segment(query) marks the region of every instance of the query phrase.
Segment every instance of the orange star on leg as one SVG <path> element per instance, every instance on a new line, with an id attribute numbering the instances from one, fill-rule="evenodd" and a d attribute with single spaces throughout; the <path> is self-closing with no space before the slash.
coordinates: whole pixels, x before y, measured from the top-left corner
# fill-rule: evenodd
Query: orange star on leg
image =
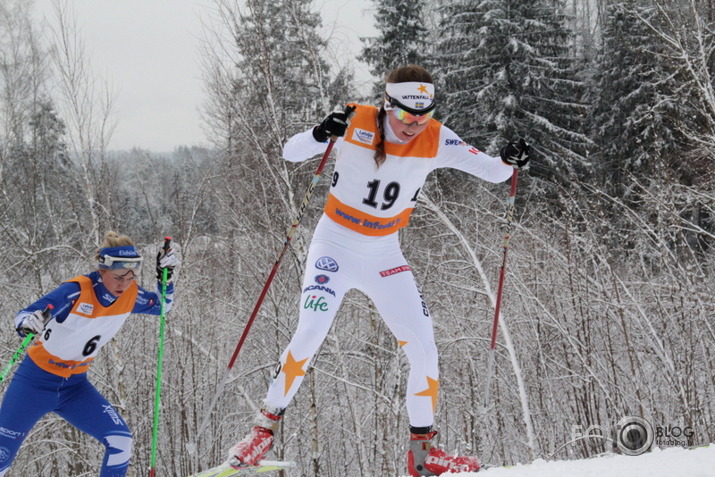
<path id="1" fill-rule="evenodd" d="M 434 411 L 436 410 L 437 398 L 439 390 L 439 380 L 433 379 L 427 376 L 428 388 L 414 395 L 419 396 L 431 397 L 433 410 Z"/>
<path id="2" fill-rule="evenodd" d="M 307 373 L 303 369 L 304 364 L 308 361 L 309 357 L 297 362 L 289 350 L 285 363 L 282 368 L 282 371 L 285 375 L 285 395 L 287 395 L 295 379 L 299 377 L 303 376 Z"/>

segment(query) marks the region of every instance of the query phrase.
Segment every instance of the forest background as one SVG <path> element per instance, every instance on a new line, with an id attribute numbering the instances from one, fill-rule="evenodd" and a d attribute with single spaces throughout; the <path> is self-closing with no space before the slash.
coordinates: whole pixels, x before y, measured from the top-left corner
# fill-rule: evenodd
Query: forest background
<path id="1" fill-rule="evenodd" d="M 306 248 L 322 207 L 331 172 L 329 165 L 295 237 L 194 455 L 185 450 L 195 434 L 304 195 L 317 163 L 288 164 L 280 158 L 282 145 L 293 134 L 311 127 L 336 105 L 356 100 L 378 105 L 384 72 L 402 63 L 420 63 L 435 72 L 439 104 L 437 116 L 465 140 L 494 156 L 507 140 L 524 135 L 532 144 L 533 164 L 520 176 L 490 407 L 482 409 L 496 283 L 501 262 L 508 185 L 485 183 L 454 170 L 435 172 L 424 189 L 411 224 L 400 237 L 433 316 L 441 359 L 441 392 L 437 418 L 441 446 L 452 452 L 475 453 L 491 464 L 579 458 L 610 450 L 610 443 L 588 444 L 573 431 L 591 426 L 613 427 L 623 416 L 642 416 L 657 426 L 694 430 L 678 443 L 692 445 L 715 441 L 715 158 L 715 6 L 713 0 L 590 1 L 534 0 L 383 0 L 374 4 L 378 37 L 365 39 L 362 57 L 375 77 L 374 95 L 358 97 L 350 66 L 338 68 L 328 60 L 337 44 L 319 34 L 320 6 L 311 0 L 217 1 L 203 44 L 203 75 L 208 99 L 201 112 L 210 147 L 178 147 L 170 154 L 111 150 L 112 95 L 94 73 L 70 7 L 58 3 L 59 28 L 39 33 L 26 0 L 0 0 L 0 314 L 8 321 L 0 330 L 0 353 L 7 361 L 20 342 L 10 323 L 16 312 L 69 278 L 92 270 L 94 254 L 106 230 L 116 230 L 134 236 L 150 266 L 164 234 L 173 236 L 181 255 L 175 306 L 168 318 L 157 468 L 162 475 L 185 475 L 223 460 L 227 449 L 248 431 L 279 356 L 296 324 Z M 298 461 L 301 476 L 404 475 L 408 426 L 404 402 L 407 361 L 368 299 L 351 291 L 286 418 L 271 457 Z M 147 475 L 150 452 L 158 320 L 136 315 L 93 364 L 90 378 L 126 418 L 136 437 L 131 475 Z M 52 415 L 38 423 L 21 450 L 10 475 L 96 476 L 102 446 Z M 153 289 L 154 267 L 145 266 L 139 283 Z"/>

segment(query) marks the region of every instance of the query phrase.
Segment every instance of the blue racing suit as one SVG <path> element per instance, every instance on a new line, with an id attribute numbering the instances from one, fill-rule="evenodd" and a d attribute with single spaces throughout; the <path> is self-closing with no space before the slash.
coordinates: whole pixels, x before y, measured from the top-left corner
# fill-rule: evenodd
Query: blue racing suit
<path id="1" fill-rule="evenodd" d="M 18 316 L 45 309 L 52 304 L 52 319 L 31 349 L 18 368 L 4 396 L 0 410 L 0 477 L 6 474 L 26 436 L 43 415 L 54 412 L 82 431 L 94 437 L 106 447 L 99 477 L 125 477 L 131 456 L 132 436 L 128 426 L 116 410 L 88 380 L 86 371 L 96 352 L 118 331 L 124 318 L 132 313 L 157 315 L 161 314 L 160 285 L 157 292 L 149 292 L 137 286 L 132 287 L 132 294 L 126 297 L 114 297 L 102 283 L 99 272 L 94 272 L 64 283 L 31 305 L 19 312 Z M 77 344 L 87 350 L 81 331 L 82 327 L 92 326 L 102 319 L 112 323 L 101 340 L 94 340 L 97 348 L 83 354 L 87 359 L 74 369 L 66 363 L 76 362 L 63 360 L 43 348 L 52 349 L 49 345 L 53 336 L 62 338 L 61 347 L 68 348 L 73 336 L 83 341 Z M 167 287 L 165 312 L 170 309 L 173 299 L 174 285 L 170 282 Z M 123 300 L 124 313 L 117 313 L 117 308 Z"/>

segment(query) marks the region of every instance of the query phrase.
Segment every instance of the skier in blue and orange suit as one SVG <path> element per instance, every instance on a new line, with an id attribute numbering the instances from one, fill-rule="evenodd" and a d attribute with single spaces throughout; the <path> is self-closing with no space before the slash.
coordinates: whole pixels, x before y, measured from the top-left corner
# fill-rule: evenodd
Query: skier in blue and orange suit
<path id="1" fill-rule="evenodd" d="M 87 378 L 87 370 L 100 349 L 111 340 L 131 313 L 159 315 L 161 311 L 161 287 L 162 269 L 167 268 L 169 278 L 179 262 L 172 249 L 161 251 L 157 257 L 157 272 L 159 280 L 156 292 L 148 292 L 137 285 L 135 278 L 143 260 L 129 237 L 109 232 L 97 254 L 97 271 L 73 278 L 19 312 L 15 318 L 16 328 L 21 337 L 33 332 L 37 338 L 18 368 L 5 394 L 0 411 L 0 477 L 7 473 L 22 443 L 32 428 L 43 415 L 54 412 L 82 431 L 94 437 L 106 447 L 100 477 L 122 477 L 126 475 L 131 457 L 132 436 L 128 426 L 117 411 Z M 165 313 L 172 307 L 174 286 L 171 280 L 166 289 Z"/>
<path id="2" fill-rule="evenodd" d="M 310 361 L 327 335 L 345 293 L 353 287 L 362 291 L 372 300 L 409 360 L 406 403 L 410 422 L 410 443 L 407 458 L 410 475 L 438 475 L 450 471 L 472 471 L 480 469 L 477 457 L 451 456 L 432 445 L 434 414 L 439 390 L 438 359 L 431 317 L 423 300 L 411 269 L 400 250 L 398 229 L 406 226 L 428 174 L 437 168 L 455 168 L 491 182 L 502 182 L 512 177 L 513 168 L 527 165 L 530 147 L 522 138 L 502 147 L 500 158 L 493 157 L 462 141 L 455 133 L 432 117 L 436 106 L 434 84 L 429 72 L 415 64 L 394 69 L 387 77 L 384 97 L 380 107 L 354 104 L 356 114 L 349 120 L 345 112 L 331 113 L 320 125 L 292 137 L 284 146 L 283 157 L 292 162 L 304 161 L 323 152 L 329 137 L 338 135 L 333 179 L 324 210 L 311 241 L 302 289 L 303 295 L 298 328 L 280 359 L 280 368 L 269 388 L 264 408 L 251 432 L 229 452 L 229 464 L 235 467 L 257 464 L 271 447 L 277 423 L 302 382 Z"/>

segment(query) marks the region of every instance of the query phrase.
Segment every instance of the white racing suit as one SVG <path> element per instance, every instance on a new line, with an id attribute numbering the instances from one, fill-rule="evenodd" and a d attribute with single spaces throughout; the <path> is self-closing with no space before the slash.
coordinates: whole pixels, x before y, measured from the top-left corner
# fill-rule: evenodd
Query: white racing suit
<path id="1" fill-rule="evenodd" d="M 337 156 L 331 186 L 324 213 L 317 226 L 310 246 L 302 288 L 299 323 L 296 332 L 280 359 L 280 368 L 268 391 L 266 402 L 275 408 L 286 408 L 299 388 L 310 361 L 326 337 L 345 293 L 352 288 L 358 289 L 370 298 L 408 358 L 410 365 L 406 401 L 411 427 L 427 427 L 433 424 L 439 388 L 438 355 L 433 333 L 432 319 L 411 270 L 400 249 L 397 230 L 407 225 L 421 188 L 431 170 L 447 167 L 456 168 L 491 182 L 505 181 L 513 173 L 511 167 L 465 143 L 453 132 L 432 118 L 426 129 L 406 145 L 389 142 L 385 143 L 386 161 L 378 168 L 372 158 L 379 135 L 377 127 L 377 108 L 357 105 L 356 112 L 344 137 L 336 143 Z M 292 137 L 284 147 L 284 157 L 291 162 L 303 161 L 325 151 L 326 144 L 315 141 L 310 130 Z"/>

